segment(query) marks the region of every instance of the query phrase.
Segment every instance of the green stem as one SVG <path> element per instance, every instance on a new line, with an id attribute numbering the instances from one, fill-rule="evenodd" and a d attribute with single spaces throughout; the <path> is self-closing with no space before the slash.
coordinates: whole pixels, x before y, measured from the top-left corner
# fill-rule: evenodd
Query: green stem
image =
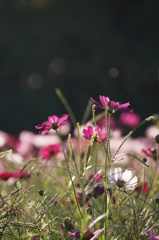
<path id="1" fill-rule="evenodd" d="M 113 160 L 115 158 L 121 148 L 128 138 L 130 138 L 133 133 L 139 128 L 146 123 L 154 119 L 154 116 L 151 116 L 143 120 L 140 124 L 127 134 L 123 141 L 118 148 L 113 157 Z"/>
<path id="2" fill-rule="evenodd" d="M 60 89 L 56 88 L 55 91 L 57 95 L 63 104 L 69 114 L 71 120 L 75 129 L 76 126 L 76 119 L 72 110 L 67 100 L 64 96 Z"/>
<path id="3" fill-rule="evenodd" d="M 92 113 L 95 126 L 97 128 L 98 134 L 98 135 L 100 139 L 101 144 L 104 150 L 105 155 L 107 158 L 108 152 L 107 154 L 107 150 L 101 138 L 101 134 L 99 132 L 96 120 L 95 115 L 95 113 L 94 104 L 92 108 Z"/>
<path id="4" fill-rule="evenodd" d="M 118 208 L 117 221 L 117 225 L 119 225 L 119 216 L 120 202 L 120 191 L 118 191 Z"/>
<path id="5" fill-rule="evenodd" d="M 111 114 L 109 114 L 109 124 L 107 124 L 108 128 L 107 126 L 107 147 L 108 159 L 110 163 L 111 161 L 111 156 L 110 143 L 110 133 L 111 119 Z"/>
<path id="6" fill-rule="evenodd" d="M 104 205 L 105 215 L 107 212 L 107 191 L 106 176 L 107 176 L 106 171 L 107 166 L 108 152 L 101 138 L 100 132 L 99 132 L 95 117 L 95 113 L 94 104 L 92 107 L 92 113 L 95 126 L 97 129 L 101 144 L 104 150 L 105 156 L 105 164 L 104 179 L 104 187 L 105 191 L 104 198 Z M 106 124 L 106 129 L 107 127 L 107 104 L 106 106 L 105 114 Z M 105 226 L 104 228 L 106 229 L 107 219 L 107 217 L 105 217 Z M 105 231 L 105 239 L 106 237 L 106 230 Z"/>
<path id="7" fill-rule="evenodd" d="M 82 177 L 83 169 L 83 162 L 81 156 L 81 140 L 80 135 L 79 122 L 77 124 L 78 137 L 79 151 L 79 160 L 80 168 L 79 166 L 80 170 L 80 177 Z"/>
<path id="8" fill-rule="evenodd" d="M 66 156 L 65 151 L 64 149 L 62 140 L 58 132 L 57 133 L 57 129 L 56 132 L 59 138 L 62 148 L 63 153 L 65 160 L 67 168 L 69 175 L 72 185 L 74 193 L 74 194 L 76 201 L 77 206 L 80 214 L 81 218 L 83 218 L 80 208 L 79 203 L 77 200 L 76 192 L 75 191 L 74 183 L 73 183 L 71 174 L 69 168 Z"/>
<path id="9" fill-rule="evenodd" d="M 80 174 L 78 170 L 78 168 L 76 162 L 75 156 L 73 151 L 71 138 L 71 134 L 69 134 L 68 137 L 68 142 L 71 156 L 73 161 L 75 165 L 76 170 L 80 185 L 82 188 L 83 183 L 82 185 Z"/>
<path id="10" fill-rule="evenodd" d="M 95 179 L 97 164 L 97 147 L 95 143 L 95 161 L 94 172 L 93 185 L 93 198 L 94 198 L 94 191 Z M 93 218 L 94 220 L 94 199 L 93 199 L 92 206 L 93 211 L 92 209 L 93 213 L 92 211 Z M 94 231 L 95 229 L 95 224 L 94 226 Z"/>

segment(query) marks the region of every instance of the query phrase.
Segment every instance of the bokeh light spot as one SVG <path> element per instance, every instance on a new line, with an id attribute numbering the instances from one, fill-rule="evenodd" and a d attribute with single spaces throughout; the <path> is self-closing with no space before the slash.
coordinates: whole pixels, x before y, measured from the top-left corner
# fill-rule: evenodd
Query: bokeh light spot
<path id="1" fill-rule="evenodd" d="M 119 72 L 117 68 L 113 67 L 109 69 L 108 73 L 109 77 L 114 79 L 118 77 L 119 76 Z"/>

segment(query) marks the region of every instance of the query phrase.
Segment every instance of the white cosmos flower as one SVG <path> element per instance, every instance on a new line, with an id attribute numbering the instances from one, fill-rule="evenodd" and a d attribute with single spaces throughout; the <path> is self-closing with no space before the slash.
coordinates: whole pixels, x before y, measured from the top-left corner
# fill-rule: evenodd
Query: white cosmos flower
<path id="1" fill-rule="evenodd" d="M 128 189 L 129 190 L 133 190 L 134 188 L 137 184 L 138 180 L 136 176 L 133 176 L 132 172 L 130 170 L 126 170 L 123 172 L 122 173 L 122 169 L 119 167 L 115 168 L 114 170 L 110 169 L 108 173 L 108 177 L 110 181 L 110 182 L 112 185 L 116 185 L 120 188 L 124 187 Z"/>

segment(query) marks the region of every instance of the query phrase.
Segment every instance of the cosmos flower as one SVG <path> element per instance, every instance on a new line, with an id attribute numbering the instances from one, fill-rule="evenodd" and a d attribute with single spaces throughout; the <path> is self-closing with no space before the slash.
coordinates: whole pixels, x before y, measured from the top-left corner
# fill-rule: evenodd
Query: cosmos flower
<path id="1" fill-rule="evenodd" d="M 81 234 L 79 229 L 76 229 L 76 231 L 72 233 L 70 232 L 68 232 L 68 236 L 74 237 L 76 239 L 88 240 L 94 238 L 92 239 L 98 240 L 98 237 L 95 236 L 97 236 L 102 233 L 103 233 L 104 229 L 99 229 L 94 232 L 92 232 L 90 228 L 86 228 L 84 232 L 82 237 L 81 238 Z"/>
<path id="2" fill-rule="evenodd" d="M 159 240 L 159 236 L 156 236 L 154 230 L 152 229 L 146 231 L 146 236 L 149 237 L 150 240 Z"/>
<path id="3" fill-rule="evenodd" d="M 96 186 L 94 189 L 94 197 L 96 198 L 101 195 L 105 192 L 104 186 Z"/>
<path id="4" fill-rule="evenodd" d="M 12 177 L 12 178 L 16 178 L 17 180 L 17 178 L 21 179 L 25 177 L 29 177 L 31 175 L 27 173 L 29 172 L 21 171 L 23 172 L 18 171 L 14 172 L 9 172 L 5 171 L 7 172 L 0 173 L 0 179 L 3 180 L 7 180 Z"/>
<path id="5" fill-rule="evenodd" d="M 41 238 L 37 235 L 33 237 L 32 240 L 39 240 Z"/>
<path id="6" fill-rule="evenodd" d="M 85 128 L 83 131 L 84 135 L 85 138 L 89 140 L 94 136 L 94 141 L 99 143 L 102 141 L 100 140 L 104 141 L 107 137 L 107 133 L 103 134 L 102 133 L 102 127 L 99 127 L 98 125 L 98 129 L 96 128 L 95 130 L 92 126 L 88 126 L 86 130 Z M 101 140 L 100 139 L 99 135 L 98 134 L 98 130 L 101 136 Z"/>
<path id="7" fill-rule="evenodd" d="M 100 182 L 104 179 L 103 178 L 102 170 L 100 170 L 96 173 L 95 178 L 94 180 L 94 174 L 92 173 L 91 175 L 90 173 L 89 180 L 93 182 L 95 180 L 96 183 Z"/>
<path id="8" fill-rule="evenodd" d="M 142 151 L 145 155 L 146 156 L 151 158 L 155 160 L 156 162 L 157 158 L 157 152 L 155 148 L 149 149 L 151 148 L 146 148 L 148 149 L 142 149 Z"/>
<path id="9" fill-rule="evenodd" d="M 120 102 L 110 101 L 109 97 L 101 96 L 100 94 L 99 99 L 100 102 L 98 102 L 92 98 L 91 99 L 95 104 L 95 108 L 98 109 L 98 108 L 101 109 L 105 109 L 107 104 L 108 111 L 110 114 L 115 112 L 118 111 L 127 112 L 131 112 L 134 110 L 128 106 L 130 106 L 130 103 L 129 102 L 122 104 L 118 103 Z"/>
<path id="10" fill-rule="evenodd" d="M 120 116 L 120 121 L 122 124 L 133 128 L 134 127 L 135 127 L 140 123 L 141 119 L 141 118 L 138 114 L 134 113 L 130 112 L 132 113 L 127 112 L 129 113 L 122 113 Z"/>
<path id="11" fill-rule="evenodd" d="M 54 145 L 49 145 L 45 147 L 39 151 L 39 155 L 41 155 L 43 160 L 49 160 L 56 155 L 61 151 L 61 145 L 59 144 L 52 144 Z"/>
<path id="12" fill-rule="evenodd" d="M 149 187 L 147 182 L 142 183 L 139 179 L 138 181 L 137 184 L 137 188 L 136 186 L 135 191 L 141 194 L 147 194 L 149 190 Z"/>
<path id="13" fill-rule="evenodd" d="M 129 170 L 125 170 L 123 173 L 122 170 L 120 167 L 118 167 L 114 169 L 114 170 L 113 172 L 111 168 L 108 173 L 108 177 L 112 185 L 116 185 L 120 188 L 124 187 L 128 189 L 129 190 L 133 190 L 137 184 L 138 180 L 136 176 L 133 176 L 132 172 Z"/>
<path id="14" fill-rule="evenodd" d="M 48 117 L 48 121 L 43 122 L 43 123 L 36 126 L 34 127 L 39 130 L 40 130 L 39 133 L 41 133 L 43 135 L 47 133 L 48 133 L 48 131 L 52 129 L 55 130 L 59 129 L 60 128 L 65 125 L 67 124 L 65 123 L 67 120 L 69 116 L 68 114 L 64 114 L 64 115 L 59 118 L 59 117 L 55 115 L 51 116 Z"/>

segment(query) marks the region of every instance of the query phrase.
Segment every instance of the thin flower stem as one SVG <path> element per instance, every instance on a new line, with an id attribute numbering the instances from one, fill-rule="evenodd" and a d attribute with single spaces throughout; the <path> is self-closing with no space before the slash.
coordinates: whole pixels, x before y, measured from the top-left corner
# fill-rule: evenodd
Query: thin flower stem
<path id="1" fill-rule="evenodd" d="M 139 128 L 146 123 L 154 119 L 154 116 L 151 116 L 143 120 L 140 124 L 127 134 L 123 141 L 118 148 L 113 157 L 113 159 L 114 159 L 123 145 L 127 140 L 129 138 L 130 138 L 133 133 Z"/>
<path id="2" fill-rule="evenodd" d="M 87 169 L 88 160 L 90 153 L 90 144 L 88 141 L 87 145 L 84 157 L 83 156 L 83 161 L 84 165 L 83 163 L 84 170 L 83 175 L 83 185 L 84 185 L 86 177 Z"/>
<path id="3" fill-rule="evenodd" d="M 94 107 L 95 107 L 93 104 L 92 109 L 92 113 L 95 126 L 97 129 L 101 144 L 104 150 L 105 154 L 105 164 L 104 179 L 104 186 L 105 190 L 104 199 L 104 205 L 105 215 L 107 212 L 107 188 L 106 177 L 107 179 L 106 175 L 107 176 L 106 172 L 107 164 L 108 153 L 106 148 L 101 138 L 100 132 L 99 132 L 95 117 L 95 111 Z M 106 229 L 107 221 L 107 217 L 105 217 L 105 224 L 104 228 Z M 106 230 L 105 232 L 105 239 L 106 237 Z M 107 118 L 107 112 L 106 114 L 106 120 Z M 107 123 L 106 124 L 107 126 Z"/>
<path id="4" fill-rule="evenodd" d="M 143 205 L 143 207 L 148 197 L 153 184 L 156 173 L 157 168 L 159 160 L 159 154 L 158 156 L 159 152 L 159 143 L 157 146 L 157 156 L 155 168 L 152 178 L 149 188 L 148 192 L 145 198 L 145 200 Z"/>
<path id="5" fill-rule="evenodd" d="M 82 124 L 86 123 L 89 116 L 91 112 L 92 101 L 90 100 L 89 99 L 87 106 L 85 110 L 84 115 L 82 119 L 81 124 Z"/>
<path id="6" fill-rule="evenodd" d="M 143 164 L 143 177 L 142 186 L 141 193 L 143 194 L 144 187 L 145 179 L 145 167 Z M 138 205 L 138 209 L 139 210 L 136 211 L 140 213 L 142 210 L 142 208 L 141 204 L 142 204 L 141 200 Z M 140 207 L 141 205 L 141 211 L 139 211 L 140 209 Z M 141 192 L 137 193 L 140 194 L 140 193 Z M 140 192 L 140 189 L 139 190 Z"/>
<path id="7" fill-rule="evenodd" d="M 128 153 L 122 153 L 116 156 L 116 157 L 112 159 L 112 162 L 114 162 L 119 158 L 123 157 L 124 156 L 129 156 L 134 158 L 140 162 L 147 167 L 149 167 L 149 165 L 148 165 L 139 158 L 136 156 L 132 154 Z"/>
<path id="8" fill-rule="evenodd" d="M 68 137 L 68 141 L 69 145 L 70 153 L 72 157 L 73 161 L 74 162 L 77 173 L 77 174 L 81 188 L 82 186 L 81 179 L 80 175 L 76 162 L 75 156 L 73 151 L 71 138 L 71 134 L 69 134 Z"/>
<path id="9" fill-rule="evenodd" d="M 119 225 L 119 216 L 120 202 L 120 189 L 118 192 L 118 207 L 117 220 L 117 225 Z"/>
<path id="10" fill-rule="evenodd" d="M 108 159 L 110 163 L 111 161 L 111 156 L 110 143 L 110 135 L 111 121 L 111 114 L 109 114 L 109 124 L 107 124 L 107 147 Z"/>
<path id="11" fill-rule="evenodd" d="M 78 168 L 76 162 L 75 156 L 73 151 L 71 138 L 71 134 L 69 134 L 68 137 L 68 141 L 70 153 L 73 161 L 74 162 L 77 173 L 77 174 L 79 178 L 79 173 Z"/>
<path id="12" fill-rule="evenodd" d="M 84 166 L 83 163 L 81 156 L 81 140 L 80 135 L 79 122 L 77 124 L 78 137 L 79 151 L 79 160 L 80 168 L 79 166 L 80 170 L 80 177 L 82 177 L 83 169 Z"/>
<path id="13" fill-rule="evenodd" d="M 105 111 L 105 121 L 106 125 L 107 139 L 106 151 L 105 162 L 105 167 L 104 176 L 105 184 L 104 182 L 105 187 L 104 202 L 104 208 L 106 216 L 105 219 L 105 229 L 106 229 L 108 216 L 109 211 L 108 207 L 107 198 L 108 193 L 107 186 L 107 165 L 108 161 L 110 162 L 111 160 L 111 159 L 110 157 L 110 161 L 109 161 L 110 148 L 110 118 L 111 118 L 109 113 L 109 125 L 108 122 L 108 102 L 106 102 Z M 105 240 L 106 238 L 106 230 L 105 231 Z"/>
<path id="14" fill-rule="evenodd" d="M 94 170 L 93 183 L 94 184 L 95 184 L 95 179 L 97 164 L 97 147 L 95 143 L 95 161 Z M 92 212 L 93 214 L 92 215 L 94 220 L 94 201 L 93 199 L 92 205 L 92 210 L 93 208 Z M 94 199 L 94 186 L 93 184 L 93 197 Z M 95 224 L 94 226 L 94 231 L 95 229 Z"/>
<path id="15" fill-rule="evenodd" d="M 76 127 L 76 119 L 72 110 L 67 100 L 60 89 L 58 88 L 56 88 L 55 91 L 57 95 L 63 104 L 69 114 L 71 120 L 74 127 Z"/>
<path id="16" fill-rule="evenodd" d="M 107 150 L 101 138 L 101 135 L 98 129 L 97 123 L 95 117 L 95 113 L 94 104 L 92 107 L 92 113 L 95 126 L 97 129 L 100 140 L 102 146 L 104 150 L 105 155 L 107 158 L 108 152 L 107 154 Z"/>
<path id="17" fill-rule="evenodd" d="M 56 132 L 59 138 L 62 148 L 63 153 L 65 160 L 67 168 L 69 175 L 72 185 L 74 193 L 75 199 L 76 199 L 76 203 L 78 208 L 78 210 L 80 214 L 81 218 L 83 218 L 80 208 L 79 203 L 78 203 L 76 194 L 74 185 L 71 174 L 69 168 L 69 167 L 66 156 L 63 144 L 62 140 L 58 132 L 57 133 L 57 129 Z"/>
<path id="18" fill-rule="evenodd" d="M 106 181 L 104 183 L 105 194 L 104 195 L 104 204 L 105 218 L 104 228 L 105 230 L 105 240 L 106 238 L 106 230 L 107 222 L 108 212 L 108 208 L 107 197 L 108 193 Z"/>

